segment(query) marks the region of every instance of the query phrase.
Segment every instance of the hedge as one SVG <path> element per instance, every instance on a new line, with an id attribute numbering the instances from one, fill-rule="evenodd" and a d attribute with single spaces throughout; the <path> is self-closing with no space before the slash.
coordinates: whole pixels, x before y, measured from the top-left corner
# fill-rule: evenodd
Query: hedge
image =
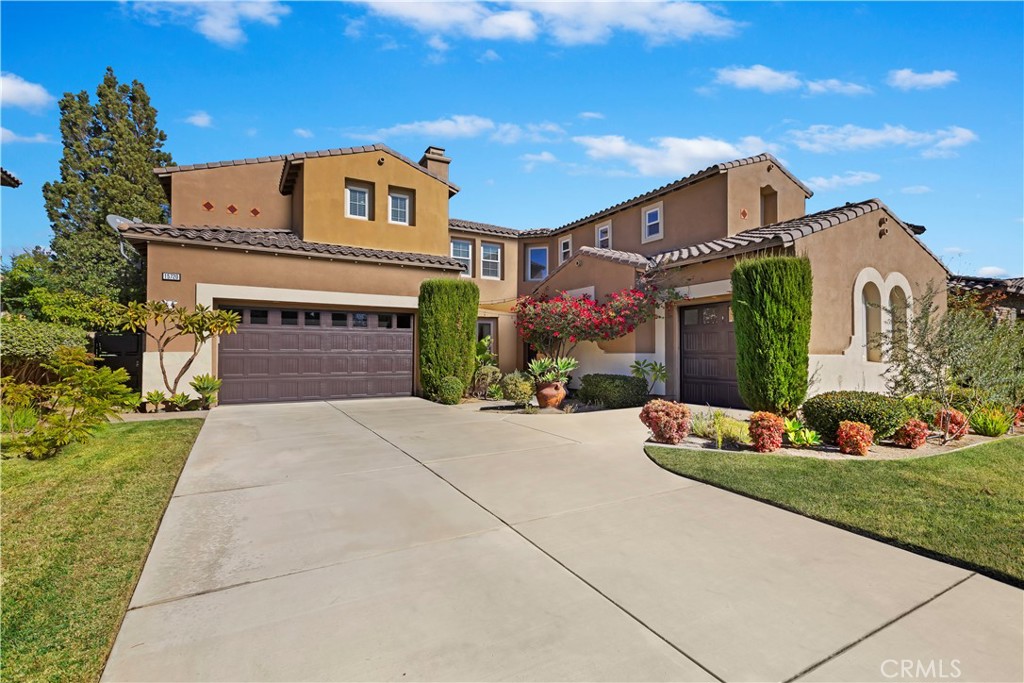
<path id="1" fill-rule="evenodd" d="M 806 257 L 777 256 L 751 259 L 738 262 L 732 273 L 734 326 L 737 355 L 737 372 L 739 393 L 750 409 L 786 415 L 794 414 L 806 396 L 808 388 L 808 357 L 811 325 L 812 277 L 810 262 Z"/>
<path id="2" fill-rule="evenodd" d="M 836 391 L 823 393 L 808 399 L 801 409 L 805 422 L 827 440 L 834 440 L 841 422 L 846 421 L 865 423 L 872 428 L 876 440 L 888 438 L 910 417 L 902 400 L 880 394 L 864 391 Z"/>
<path id="3" fill-rule="evenodd" d="M 428 279 L 421 283 L 419 298 L 418 335 L 420 354 L 420 381 L 423 392 L 430 399 L 436 399 L 441 389 L 441 382 L 446 377 L 457 377 L 465 387 L 471 384 L 475 363 L 474 346 L 476 339 L 476 324 L 479 299 L 479 288 L 472 281 L 461 279 Z"/>
<path id="4" fill-rule="evenodd" d="M 86 348 L 88 339 L 86 332 L 80 329 L 64 325 L 30 320 L 20 317 L 5 315 L 0 320 L 0 354 L 3 366 L 0 372 L 3 376 L 13 376 L 18 382 L 40 382 L 45 380 L 46 374 L 38 365 L 53 358 L 55 351 L 61 347 Z"/>
<path id="5" fill-rule="evenodd" d="M 575 394 L 575 398 L 587 404 L 598 405 L 611 409 L 642 406 L 647 403 L 649 398 L 647 381 L 630 375 L 606 374 L 596 373 L 585 375 L 581 378 L 581 387 Z"/>

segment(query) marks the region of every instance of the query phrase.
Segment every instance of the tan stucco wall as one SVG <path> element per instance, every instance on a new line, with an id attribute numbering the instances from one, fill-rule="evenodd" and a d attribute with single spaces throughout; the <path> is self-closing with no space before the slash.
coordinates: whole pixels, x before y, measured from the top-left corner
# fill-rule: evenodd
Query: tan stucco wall
<path id="1" fill-rule="evenodd" d="M 872 267 L 885 279 L 893 273 L 901 273 L 909 283 L 914 297 L 920 296 L 931 280 L 941 294 L 941 304 L 944 308 L 946 272 L 936 260 L 884 210 L 876 210 L 844 224 L 806 237 L 796 242 L 796 253 L 810 258 L 812 268 L 814 293 L 812 313 L 812 330 L 810 354 L 841 354 L 849 347 L 854 330 L 854 284 L 863 269 Z M 886 225 L 879 227 L 880 218 L 888 218 Z M 887 227 L 887 235 L 879 234 Z"/>
<path id="2" fill-rule="evenodd" d="M 171 175 L 171 223 L 179 225 L 211 225 L 247 228 L 290 228 L 292 224 L 292 198 L 281 195 L 278 188 L 284 162 L 279 161 L 244 165 L 176 172 Z M 234 214 L 229 213 L 227 207 L 233 204 L 239 210 Z M 208 201 L 215 206 L 208 212 L 202 205 Z M 261 213 L 255 217 L 250 213 L 255 207 Z"/>
<path id="3" fill-rule="evenodd" d="M 358 154 L 304 160 L 302 172 L 304 187 L 302 235 L 305 240 L 371 248 L 434 254 L 447 254 L 449 249 L 448 234 L 448 186 L 385 152 L 367 152 Z M 345 196 L 346 178 L 373 185 L 373 209 L 370 221 L 346 217 Z M 413 225 L 400 225 L 389 223 L 388 199 L 389 187 L 413 193 Z"/>
<path id="4" fill-rule="evenodd" d="M 775 163 L 764 161 L 730 169 L 726 175 L 728 182 L 728 234 L 732 235 L 742 231 L 760 227 L 761 199 L 761 187 L 769 186 L 778 193 L 777 222 L 804 216 L 806 212 L 806 196 L 803 189 L 777 167 L 767 170 Z M 741 217 L 744 210 L 748 213 L 746 218 Z"/>
<path id="5" fill-rule="evenodd" d="M 473 266 L 472 281 L 476 283 L 480 289 L 480 300 L 482 304 L 512 300 L 518 296 L 518 273 L 521 269 L 518 240 L 455 230 L 450 230 L 450 238 L 468 241 L 472 244 Z M 481 277 L 481 243 L 498 244 L 502 246 L 502 264 L 500 280 Z"/>

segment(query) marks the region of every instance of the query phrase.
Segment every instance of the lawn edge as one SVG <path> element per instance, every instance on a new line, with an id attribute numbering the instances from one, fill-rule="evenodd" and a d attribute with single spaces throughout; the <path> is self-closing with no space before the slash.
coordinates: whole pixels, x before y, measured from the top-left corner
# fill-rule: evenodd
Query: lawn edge
<path id="1" fill-rule="evenodd" d="M 987 566 L 974 563 L 956 557 L 950 556 L 935 550 L 903 541 L 858 527 L 815 515 L 780 502 L 761 497 L 697 476 L 684 475 L 663 466 L 650 453 L 650 447 L 661 447 L 661 444 L 644 443 L 644 452 L 650 461 L 660 468 L 676 476 L 688 479 L 793 513 L 812 520 L 914 553 L 919 555 L 964 569 L 1024 590 L 1024 578 L 1003 572 Z M 706 451 L 693 449 L 678 449 L 699 453 Z M 711 450 L 712 453 L 719 452 L 733 454 L 737 452 Z"/>

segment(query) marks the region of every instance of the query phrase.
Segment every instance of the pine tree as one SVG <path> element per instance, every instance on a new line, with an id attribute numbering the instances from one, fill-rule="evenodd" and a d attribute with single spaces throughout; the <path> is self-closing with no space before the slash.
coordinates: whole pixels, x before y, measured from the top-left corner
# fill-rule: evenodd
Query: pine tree
<path id="1" fill-rule="evenodd" d="M 167 135 L 156 126 L 157 114 L 142 83 L 133 80 L 130 85 L 119 83 L 112 68 L 108 67 L 96 93 L 96 104 L 92 103 L 87 92 L 65 93 L 60 102 L 63 154 L 60 164 L 60 180 L 44 184 L 43 195 L 53 234 L 51 244 L 59 286 L 89 294 L 127 301 L 140 295 L 142 286 L 141 268 L 137 258 L 129 249 L 127 259 L 121 254 L 116 233 L 106 224 L 106 215 L 113 214 L 149 222 L 166 222 L 168 215 L 167 201 L 152 168 L 171 164 L 171 155 L 162 149 Z"/>

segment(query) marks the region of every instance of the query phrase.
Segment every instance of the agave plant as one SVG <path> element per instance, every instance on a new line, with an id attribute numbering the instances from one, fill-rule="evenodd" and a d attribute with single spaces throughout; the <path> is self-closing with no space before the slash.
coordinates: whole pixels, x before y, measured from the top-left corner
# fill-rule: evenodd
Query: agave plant
<path id="1" fill-rule="evenodd" d="M 570 374 L 580 366 L 576 359 L 569 357 L 561 357 L 559 358 L 543 358 L 532 360 L 527 369 L 538 384 L 555 383 L 555 382 L 564 384 L 568 382 Z"/>

